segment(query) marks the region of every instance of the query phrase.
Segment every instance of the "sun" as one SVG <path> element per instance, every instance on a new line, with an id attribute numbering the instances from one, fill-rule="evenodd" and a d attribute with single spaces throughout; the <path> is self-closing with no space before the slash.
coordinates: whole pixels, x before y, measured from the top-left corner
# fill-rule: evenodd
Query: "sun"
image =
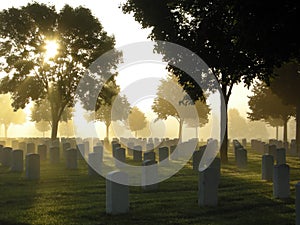
<path id="1" fill-rule="evenodd" d="M 47 61 L 52 58 L 53 58 L 57 55 L 59 47 L 58 42 L 57 44 L 56 40 L 46 40 L 48 41 L 44 41 L 46 42 L 45 49 L 46 50 L 45 53 L 45 60 Z"/>

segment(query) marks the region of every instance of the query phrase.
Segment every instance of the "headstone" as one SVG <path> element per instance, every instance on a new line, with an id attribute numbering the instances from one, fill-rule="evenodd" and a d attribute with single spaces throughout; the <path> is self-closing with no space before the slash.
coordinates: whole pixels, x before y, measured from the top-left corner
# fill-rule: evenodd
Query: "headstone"
<path id="1" fill-rule="evenodd" d="M 123 167 L 125 162 L 126 162 L 126 160 L 125 149 L 123 148 L 118 148 L 116 149 L 115 150 L 115 164 L 119 169 L 119 167 Z"/>
<path id="2" fill-rule="evenodd" d="M 236 153 L 237 155 L 237 167 L 240 168 L 246 168 L 247 166 L 247 151 L 244 149 L 243 148 L 239 148 Z"/>
<path id="3" fill-rule="evenodd" d="M 21 150 L 13 150 L 12 152 L 12 156 L 11 171 L 14 172 L 22 172 L 23 170 L 24 163 L 23 162 L 23 151 Z"/>
<path id="4" fill-rule="evenodd" d="M 50 159 L 50 164 L 55 164 L 59 163 L 59 148 L 57 147 L 50 147 L 49 153 Z"/>
<path id="5" fill-rule="evenodd" d="M 35 153 L 35 144 L 33 143 L 27 143 L 27 148 L 25 149 L 27 149 L 26 153 L 28 154 L 33 153 Z"/>
<path id="6" fill-rule="evenodd" d="M 3 145 L 0 145 L 0 164 L 2 164 L 3 156 Z"/>
<path id="7" fill-rule="evenodd" d="M 296 201 L 295 205 L 296 211 L 296 225 L 300 225 L 300 183 L 299 181 L 296 185 L 295 190 L 296 188 Z"/>
<path id="8" fill-rule="evenodd" d="M 62 145 L 62 147 L 63 155 L 66 156 L 66 151 L 71 148 L 71 143 L 69 142 L 64 142 Z"/>
<path id="9" fill-rule="evenodd" d="M 149 151 L 151 152 L 144 152 L 144 161 L 148 160 L 155 161 L 155 152 L 153 151 Z"/>
<path id="10" fill-rule="evenodd" d="M 19 147 L 19 142 L 16 140 L 12 140 L 12 149 L 18 149 Z"/>
<path id="11" fill-rule="evenodd" d="M 97 145 L 99 146 L 94 146 L 93 149 L 94 154 L 95 153 L 99 153 L 100 160 L 102 163 L 103 159 L 103 145 Z"/>
<path id="12" fill-rule="evenodd" d="M 155 190 L 158 188 L 158 173 L 157 162 L 155 161 L 147 160 L 142 163 L 142 189 L 146 191 L 150 191 Z"/>
<path id="13" fill-rule="evenodd" d="M 121 148 L 121 145 L 117 142 L 113 141 L 112 144 L 112 151 L 113 157 L 115 157 L 115 153 L 116 149 Z"/>
<path id="14" fill-rule="evenodd" d="M 279 199 L 288 198 L 290 195 L 290 188 L 289 181 L 290 183 L 289 174 L 289 166 L 286 164 L 281 164 L 283 165 L 278 165 L 274 166 L 273 183 L 273 196 L 276 198 L 281 198 Z"/>
<path id="15" fill-rule="evenodd" d="M 170 145 L 170 159 L 173 160 L 178 160 L 179 157 L 178 150 L 176 150 L 177 145 L 176 147 L 176 145 L 172 145 L 171 147 Z"/>
<path id="16" fill-rule="evenodd" d="M 84 159 L 85 155 L 85 145 L 83 144 L 77 144 L 78 158 L 78 159 L 82 159 L 80 160 Z"/>
<path id="17" fill-rule="evenodd" d="M 272 181 L 273 179 L 274 160 L 273 156 L 267 154 L 262 156 L 262 180 Z"/>
<path id="18" fill-rule="evenodd" d="M 40 158 L 38 154 L 31 153 L 26 155 L 26 163 L 25 168 L 26 174 L 25 172 L 26 178 L 27 179 L 32 180 L 36 180 L 40 178 Z"/>
<path id="19" fill-rule="evenodd" d="M 199 151 L 194 151 L 193 154 L 192 159 L 193 161 L 192 160 L 193 169 L 194 171 L 198 171 L 200 162 L 203 155 L 203 151 L 197 150 Z"/>
<path id="20" fill-rule="evenodd" d="M 102 162 L 102 157 L 101 153 L 93 152 L 88 155 L 88 164 L 89 164 L 88 168 L 88 172 L 89 176 L 98 176 L 100 172 L 101 174 Z"/>
<path id="21" fill-rule="evenodd" d="M 153 151 L 154 149 L 154 144 L 152 143 L 147 143 L 146 147 L 146 151 Z"/>
<path id="22" fill-rule="evenodd" d="M 69 169 L 77 169 L 77 149 L 71 148 L 70 148 L 66 150 L 66 168 Z"/>
<path id="23" fill-rule="evenodd" d="M 242 146 L 246 148 L 247 144 L 247 141 L 244 137 L 244 139 L 242 139 Z"/>
<path id="24" fill-rule="evenodd" d="M 158 149 L 159 155 L 159 160 L 160 164 L 168 164 L 169 158 L 169 148 L 167 147 L 161 147 Z"/>
<path id="25" fill-rule="evenodd" d="M 45 145 L 38 145 L 37 150 L 38 154 L 40 155 L 40 159 L 41 161 L 45 161 L 47 158 L 47 146 Z"/>
<path id="26" fill-rule="evenodd" d="M 276 163 L 277 165 L 286 164 L 286 150 L 283 148 L 279 148 L 278 150 L 277 148 L 276 157 Z"/>
<path id="27" fill-rule="evenodd" d="M 203 171 L 199 172 L 198 191 L 198 202 L 199 206 L 217 206 L 218 202 L 218 188 L 220 177 L 220 160 L 218 159 L 210 166 L 206 169 Z"/>
<path id="28" fill-rule="evenodd" d="M 2 165 L 8 167 L 10 167 L 12 162 L 12 148 L 8 147 L 4 147 L 3 149 L 2 147 Z"/>
<path id="29" fill-rule="evenodd" d="M 143 154 L 142 150 L 142 146 L 138 145 L 136 146 L 134 146 L 133 153 L 133 160 L 137 162 L 142 162 L 142 152 Z"/>
<path id="30" fill-rule="evenodd" d="M 129 156 L 133 156 L 134 142 L 128 142 L 127 145 L 127 152 Z"/>
<path id="31" fill-rule="evenodd" d="M 128 184 L 128 176 L 125 172 L 114 171 L 107 174 L 106 183 L 106 213 L 115 215 L 129 212 L 129 187 L 123 184 Z M 121 181 L 120 183 L 113 181 Z"/>
<path id="32" fill-rule="evenodd" d="M 268 152 L 270 156 L 271 154 L 274 158 L 275 160 L 276 158 L 277 149 L 276 145 L 269 145 L 269 152 Z"/>
<path id="33" fill-rule="evenodd" d="M 24 142 L 19 142 L 19 144 L 18 149 L 23 150 L 25 153 L 26 151 L 26 143 Z"/>
<path id="34" fill-rule="evenodd" d="M 264 144 L 264 154 L 269 154 L 269 144 Z"/>

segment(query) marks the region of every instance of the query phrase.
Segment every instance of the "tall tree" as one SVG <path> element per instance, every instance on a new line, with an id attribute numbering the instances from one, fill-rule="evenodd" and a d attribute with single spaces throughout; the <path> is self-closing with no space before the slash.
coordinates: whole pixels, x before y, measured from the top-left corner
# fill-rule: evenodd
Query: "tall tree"
<path id="1" fill-rule="evenodd" d="M 22 124 L 26 122 L 26 116 L 25 112 L 21 109 L 20 109 L 16 111 L 12 108 L 11 103 L 12 105 L 12 101 L 9 94 L 4 94 L 6 95 L 0 95 L 0 103 L 1 107 L 0 114 L 0 125 L 3 125 L 4 127 L 4 131 L 5 137 L 7 137 L 7 133 L 9 128 L 11 124 Z"/>
<path id="2" fill-rule="evenodd" d="M 51 112 L 51 105 L 48 99 L 44 99 L 39 102 L 35 102 L 31 109 L 31 121 L 36 122 L 38 123 L 42 121 L 44 122 L 48 122 L 48 123 L 52 129 L 52 121 L 53 123 Z M 68 107 L 63 111 L 60 118 L 60 122 L 67 122 L 72 116 L 72 108 Z"/>
<path id="3" fill-rule="evenodd" d="M 179 125 L 178 136 L 181 141 L 182 139 L 182 129 L 185 122 L 191 126 L 196 127 L 201 126 L 208 122 L 208 116 L 210 109 L 206 104 L 199 100 L 195 103 L 193 105 L 197 111 L 199 120 L 199 124 L 195 124 L 195 120 L 192 116 L 190 112 L 190 107 L 192 107 L 190 103 L 186 106 L 185 101 L 187 98 L 187 93 L 183 89 L 179 82 L 177 77 L 173 75 L 169 75 L 166 79 L 162 79 L 157 89 L 157 96 L 154 100 L 152 107 L 153 111 L 157 114 L 157 119 L 161 119 L 166 120 L 169 116 L 174 118 L 178 121 Z"/>
<path id="4" fill-rule="evenodd" d="M 197 54 L 209 65 L 219 82 L 221 90 L 225 98 L 225 108 L 222 112 L 227 111 L 227 107 L 233 86 L 243 80 L 245 84 L 249 86 L 255 77 L 268 82 L 273 65 L 282 63 L 292 57 L 299 57 L 299 36 L 296 36 L 294 31 L 298 25 L 296 21 L 299 14 L 297 0 L 271 2 L 254 0 L 256 1 L 189 1 L 185 0 L 179 1 L 168 0 L 164 1 L 156 0 L 128 0 L 122 7 L 124 13 L 132 13 L 137 21 L 142 24 L 142 28 L 151 28 L 150 38 L 154 40 L 162 40 L 172 42 L 188 48 Z M 195 100 L 201 97 L 203 92 L 190 76 L 169 66 L 172 71 L 178 76 L 180 81 L 191 97 Z M 227 162 L 227 128 L 226 126 L 224 140 L 221 147 L 221 162 Z M 168 58 L 167 49 L 158 45 L 157 51 L 163 53 L 167 62 L 173 62 L 174 58 Z M 226 114 L 221 118 L 227 118 Z"/>
<path id="5" fill-rule="evenodd" d="M 138 135 L 138 131 L 141 130 L 146 127 L 147 123 L 147 120 L 144 113 L 141 111 L 140 111 L 138 107 L 134 106 L 130 111 L 130 112 L 128 116 L 128 125 L 131 131 L 135 132 L 135 137 L 139 136 Z"/>
<path id="6" fill-rule="evenodd" d="M 114 95 L 112 98 L 110 103 L 107 102 L 102 104 L 99 104 L 99 108 L 95 111 L 94 117 L 91 117 L 94 115 L 90 113 L 89 112 L 86 116 L 87 120 L 90 121 L 94 120 L 99 121 L 104 123 L 106 127 L 106 137 L 109 141 L 109 129 L 112 121 L 124 120 L 127 119 L 130 111 L 130 104 L 127 99 L 126 96 L 122 96 Z"/>
<path id="7" fill-rule="evenodd" d="M 5 93 L 10 92 L 14 101 L 13 105 L 15 109 L 22 108 L 31 101 L 35 101 L 39 105 L 42 99 L 46 99 L 50 102 L 52 125 L 51 139 L 55 139 L 57 135 L 58 124 L 65 109 L 74 105 L 74 101 L 79 80 L 82 78 L 92 62 L 96 60 L 101 55 L 114 47 L 115 43 L 114 37 L 107 35 L 99 21 L 91 14 L 90 10 L 82 7 L 73 8 L 66 4 L 61 11 L 57 12 L 54 6 L 50 6 L 43 4 L 31 3 L 20 8 L 10 8 L 0 12 L 0 19 L 1 23 L 0 32 L 0 46 L 1 64 L 0 69 L 8 75 L 2 79 L 0 85 L 0 92 Z M 119 61 L 121 54 L 116 52 L 115 56 L 111 61 L 109 66 L 101 68 L 102 72 L 110 71 L 114 64 Z M 106 94 L 101 97 L 105 98 Z"/>
<path id="8" fill-rule="evenodd" d="M 48 121 L 41 120 L 41 121 L 35 123 L 35 127 L 38 131 L 42 132 L 43 136 L 44 138 L 45 136 L 45 132 L 49 131 L 50 129 L 51 131 L 51 127 Z"/>
<path id="9" fill-rule="evenodd" d="M 283 136 L 283 141 L 287 143 L 287 125 L 290 118 L 295 115 L 295 106 L 285 104 L 279 96 L 273 93 L 273 91 L 263 83 L 256 83 L 253 88 L 253 96 L 250 95 L 248 105 L 249 103 L 250 112 L 248 112 L 248 118 L 252 121 L 259 120 L 263 120 L 271 125 L 275 123 L 274 118 L 282 121 L 284 129 Z M 281 121 L 276 121 L 279 122 Z"/>
<path id="10" fill-rule="evenodd" d="M 270 86 L 271 90 L 279 96 L 285 104 L 293 105 L 296 109 L 296 135 L 297 151 L 300 152 L 300 100 L 298 96 L 300 95 L 300 75 L 299 77 L 300 71 L 300 63 L 297 61 L 292 61 L 282 65 L 282 66 L 275 69 L 274 72 L 277 76 L 272 81 Z"/>
<path id="11" fill-rule="evenodd" d="M 265 119 L 265 122 L 269 124 L 270 126 L 275 127 L 276 131 L 276 140 L 278 140 L 278 136 L 279 130 L 278 132 L 279 127 L 283 127 L 284 125 L 284 121 L 282 119 L 278 118 L 268 117 L 269 118 Z M 282 133 L 284 133 L 283 135 L 285 136 L 285 132 Z M 283 139 L 284 141 L 284 136 Z"/>
<path id="12" fill-rule="evenodd" d="M 237 109 L 233 108 L 234 109 L 229 109 L 228 114 L 228 121 L 229 137 L 233 138 L 231 139 L 238 138 L 242 138 L 246 137 L 248 132 L 248 128 L 246 119 L 242 117 Z"/>

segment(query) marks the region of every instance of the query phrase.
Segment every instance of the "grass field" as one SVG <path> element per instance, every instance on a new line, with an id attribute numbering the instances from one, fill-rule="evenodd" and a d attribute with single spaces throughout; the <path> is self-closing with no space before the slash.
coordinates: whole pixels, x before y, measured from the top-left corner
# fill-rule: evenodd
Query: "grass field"
<path id="1" fill-rule="evenodd" d="M 77 171 L 66 170 L 63 162 L 54 167 L 47 162 L 41 164 L 41 179 L 37 181 L 28 181 L 24 179 L 24 174 L 11 173 L 8 168 L 0 167 L 0 224 L 10 225 L 15 224 L 56 224 L 69 225 L 110 224 L 127 225 L 144 224 L 155 225 L 159 224 L 168 225 L 208 224 L 215 225 L 289 225 L 295 224 L 295 185 L 300 179 L 300 172 L 299 159 L 288 157 L 287 162 L 291 168 L 291 198 L 284 200 L 280 200 L 272 198 L 272 183 L 261 180 L 261 156 L 254 153 L 250 150 L 248 154 L 248 168 L 244 170 L 238 170 L 235 165 L 232 154 L 229 153 L 231 163 L 222 167 L 222 175 L 219 190 L 219 207 L 199 207 L 197 203 L 197 173 L 191 170 L 191 164 L 188 164 L 174 176 L 159 184 L 159 189 L 154 192 L 143 192 L 140 187 L 130 187 L 130 213 L 124 215 L 110 216 L 105 213 L 105 179 L 101 177 L 88 177 L 87 172 L 87 164 L 82 160 Z"/>

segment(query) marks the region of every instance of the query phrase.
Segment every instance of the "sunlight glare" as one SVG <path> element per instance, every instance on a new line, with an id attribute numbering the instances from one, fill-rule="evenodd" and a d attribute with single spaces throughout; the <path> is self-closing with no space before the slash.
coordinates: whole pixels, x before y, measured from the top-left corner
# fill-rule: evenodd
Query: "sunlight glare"
<path id="1" fill-rule="evenodd" d="M 55 40 L 48 40 L 47 42 L 46 40 L 45 51 L 46 49 L 45 56 L 45 60 L 47 61 L 52 58 L 56 56 L 58 52 L 59 45 L 58 44 Z"/>

